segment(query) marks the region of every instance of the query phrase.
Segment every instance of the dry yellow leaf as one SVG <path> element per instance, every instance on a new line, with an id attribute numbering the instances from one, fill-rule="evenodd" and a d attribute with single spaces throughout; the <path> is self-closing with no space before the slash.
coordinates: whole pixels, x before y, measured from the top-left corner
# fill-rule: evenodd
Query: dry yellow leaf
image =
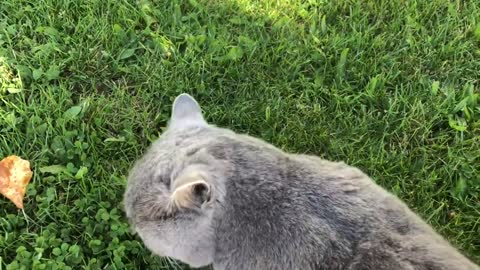
<path id="1" fill-rule="evenodd" d="M 32 177 L 32 173 L 29 161 L 21 159 L 20 157 L 12 155 L 7 157 L 0 161 L 0 193 L 2 194 L 11 201 L 17 206 L 17 208 L 23 209 L 23 199 L 25 195 L 27 186 L 30 181 Z"/>

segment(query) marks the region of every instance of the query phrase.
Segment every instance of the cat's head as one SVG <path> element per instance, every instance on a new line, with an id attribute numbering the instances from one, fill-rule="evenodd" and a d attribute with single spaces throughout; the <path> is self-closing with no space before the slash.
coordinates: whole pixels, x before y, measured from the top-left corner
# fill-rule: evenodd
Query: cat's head
<path id="1" fill-rule="evenodd" d="M 155 142 L 141 159 L 137 161 L 130 173 L 124 198 L 125 210 L 130 223 L 149 249 L 158 255 L 176 258 L 195 267 L 203 266 L 211 263 L 213 259 L 214 245 L 214 237 L 212 229 L 213 215 L 221 202 L 224 192 L 221 184 L 228 174 L 228 165 L 221 160 L 214 157 L 207 149 L 222 134 L 230 131 L 216 128 L 207 124 L 203 117 L 198 103 L 190 96 L 185 93 L 176 98 L 173 105 L 171 118 L 166 132 Z"/>

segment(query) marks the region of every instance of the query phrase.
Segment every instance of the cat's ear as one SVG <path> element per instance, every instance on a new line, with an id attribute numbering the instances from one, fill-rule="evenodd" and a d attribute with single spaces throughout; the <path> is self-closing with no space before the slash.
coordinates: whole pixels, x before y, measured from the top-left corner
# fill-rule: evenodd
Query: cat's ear
<path id="1" fill-rule="evenodd" d="M 201 174 L 194 172 L 181 176 L 174 181 L 174 189 L 171 195 L 171 199 L 173 204 L 177 209 L 186 208 L 192 209 L 196 208 L 200 208 L 204 203 L 209 202 L 211 198 L 211 194 L 212 190 L 210 185 Z"/>
<path id="2" fill-rule="evenodd" d="M 207 124 L 202 115 L 200 106 L 197 102 L 193 97 L 189 95 L 184 93 L 177 96 L 173 104 L 172 109 L 172 113 L 171 118 L 169 124 L 169 128 L 176 129 L 181 129 L 185 128 L 203 126 L 207 125 Z"/>

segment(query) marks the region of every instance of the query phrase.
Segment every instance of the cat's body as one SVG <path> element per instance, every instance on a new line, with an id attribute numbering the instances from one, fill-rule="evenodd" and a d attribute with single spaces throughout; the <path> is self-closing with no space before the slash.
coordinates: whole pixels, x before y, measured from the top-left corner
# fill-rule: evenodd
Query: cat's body
<path id="1" fill-rule="evenodd" d="M 334 269 L 393 269 L 443 270 L 450 269 L 469 270 L 480 269 L 459 253 L 394 196 L 384 190 L 359 170 L 341 163 L 329 162 L 312 156 L 288 154 L 262 141 L 208 125 L 203 120 L 197 103 L 189 96 L 183 95 L 176 99 L 169 129 L 136 164 L 129 178 L 125 199 L 127 215 L 147 247 L 158 255 L 176 258 L 195 267 L 212 264 L 215 270 Z"/>

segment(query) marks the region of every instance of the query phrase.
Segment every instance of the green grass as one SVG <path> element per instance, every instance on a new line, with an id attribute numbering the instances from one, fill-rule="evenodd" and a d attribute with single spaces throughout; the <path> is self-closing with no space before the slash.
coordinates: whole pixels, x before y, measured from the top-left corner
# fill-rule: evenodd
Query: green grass
<path id="1" fill-rule="evenodd" d="M 46 0 L 3 0 L 0 8 L 0 158 L 14 153 L 30 160 L 35 174 L 25 198 L 25 215 L 4 198 L 0 198 L 0 269 L 167 269 L 168 262 L 151 255 L 129 230 L 120 204 L 127 174 L 132 163 L 162 131 L 167 122 L 173 97 L 182 92 L 191 93 L 200 101 L 210 122 L 262 138 L 288 151 L 316 154 L 331 160 L 343 160 L 364 170 L 380 184 L 396 194 L 474 261 L 480 263 L 480 1 L 346 1 L 311 1 L 197 0 L 184 1 Z"/>

